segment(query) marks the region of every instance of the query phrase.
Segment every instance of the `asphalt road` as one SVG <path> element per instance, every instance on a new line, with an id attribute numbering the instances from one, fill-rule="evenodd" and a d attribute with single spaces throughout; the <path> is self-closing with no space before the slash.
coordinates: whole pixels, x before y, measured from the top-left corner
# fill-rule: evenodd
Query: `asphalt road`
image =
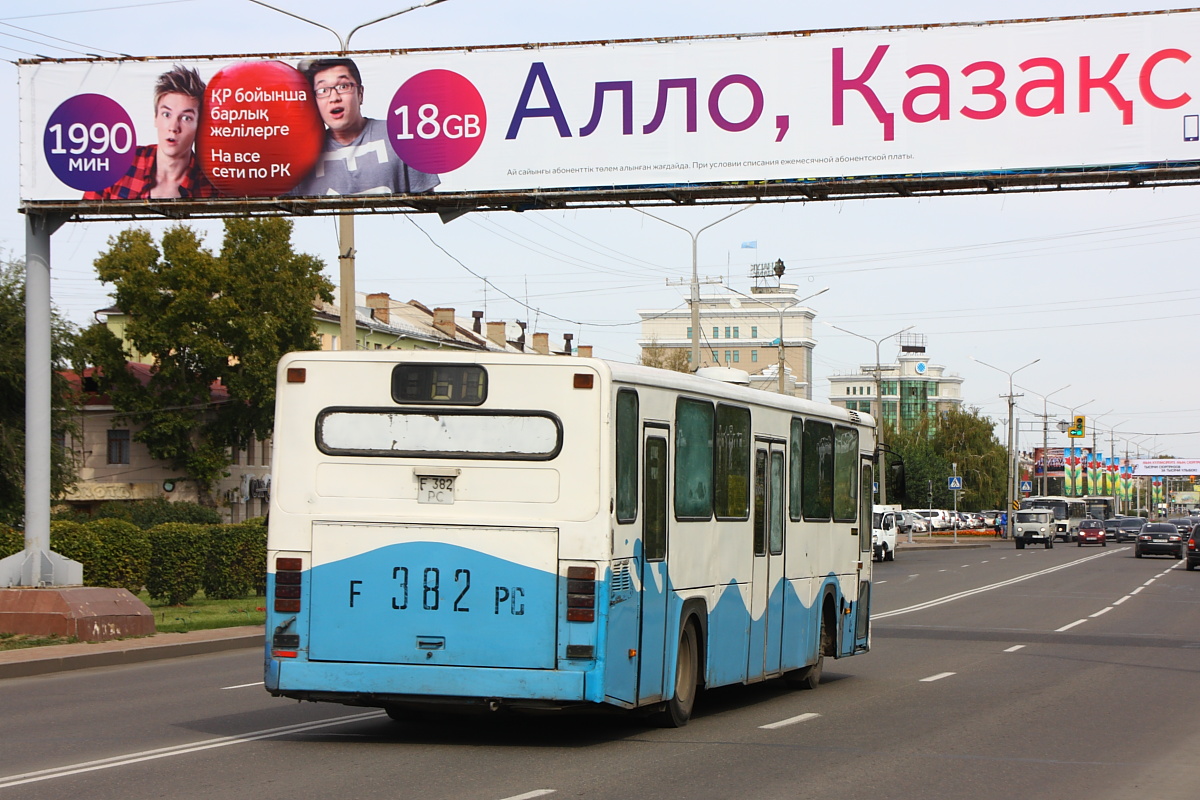
<path id="1" fill-rule="evenodd" d="M 999 543 L 987 549 L 902 552 L 894 563 L 877 564 L 872 653 L 826 664 L 825 681 L 816 691 L 789 691 L 778 682 L 706 692 L 689 727 L 676 730 L 651 729 L 627 717 L 453 718 L 418 724 L 393 723 L 378 711 L 273 700 L 261 688 L 261 653 L 247 651 L 0 681 L 4 742 L 0 750 L 0 798 L 63 796 L 101 800 L 139 798 L 479 798 L 485 800 L 538 797 L 629 798 L 895 798 L 995 800 L 1019 798 L 1193 800 L 1200 791 L 1200 577 L 1167 558 L 1134 559 L 1130 546 L 1017 550 Z"/>

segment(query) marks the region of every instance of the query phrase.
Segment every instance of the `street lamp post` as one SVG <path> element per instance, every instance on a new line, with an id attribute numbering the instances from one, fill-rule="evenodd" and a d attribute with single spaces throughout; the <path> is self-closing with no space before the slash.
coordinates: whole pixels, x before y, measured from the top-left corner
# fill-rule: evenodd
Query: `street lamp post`
<path id="1" fill-rule="evenodd" d="M 883 397 L 881 393 L 881 373 L 880 344 L 884 341 L 912 329 L 915 324 L 878 339 L 873 339 L 825 321 L 828 326 L 847 334 L 863 339 L 874 344 L 876 355 L 874 377 L 875 396 L 879 404 L 879 414 L 876 422 L 877 434 L 877 443 L 882 444 L 885 438 L 884 433 L 886 427 L 883 423 Z M 887 480 L 886 470 L 881 470 L 880 481 L 880 504 L 886 504 L 887 500 L 886 488 Z M 883 457 L 881 452 L 876 461 L 878 465 Z M 899 423 L 899 404 L 897 410 L 897 426 Z"/>
<path id="2" fill-rule="evenodd" d="M 1042 417 L 1043 425 L 1043 443 L 1042 458 L 1041 495 L 1047 495 L 1049 458 L 1048 454 L 1048 398 L 1072 386 L 1068 384 L 1047 394 L 1042 395 L 1022 387 L 1016 387 L 1042 397 L 1043 401 L 1043 413 Z"/>
<path id="3" fill-rule="evenodd" d="M 1006 537 L 1011 538 L 1014 517 L 1012 513 L 1015 496 L 1014 441 L 1013 411 L 1016 397 L 1013 392 L 1013 376 L 1018 372 L 1040 361 L 1036 359 L 1016 369 L 1009 371 L 1000 368 L 971 356 L 971 360 L 1007 375 L 1009 380 L 1009 390 L 1007 396 L 1008 403 L 1007 448 L 1007 505 L 1005 510 L 1007 518 Z"/>
<path id="4" fill-rule="evenodd" d="M 641 213 L 688 234 L 692 241 L 692 256 L 690 289 L 691 323 L 691 369 L 694 373 L 699 367 L 699 282 L 697 268 L 697 244 L 700 233 L 753 206 L 745 206 L 693 232 L 688 229 L 638 208 L 631 206 Z"/>
<path id="5" fill-rule="evenodd" d="M 354 214 L 348 210 L 338 214 L 339 282 L 340 350 L 357 350 L 355 302 L 355 269 Z M 330 27 L 287 10 L 269 4 L 260 0 L 250 0 L 256 4 L 323 29 L 333 34 L 339 43 L 339 53 L 343 55 L 348 51 L 350 40 L 355 33 L 363 28 L 415 10 L 439 4 L 447 0 L 429 0 L 363 23 L 356 26 L 344 37 Z"/>
<path id="6" fill-rule="evenodd" d="M 785 354 L 783 341 L 784 325 L 784 314 L 788 308 L 794 307 L 828 291 L 830 287 L 826 287 L 805 297 L 796 300 L 793 304 L 785 305 L 781 303 L 778 311 L 779 317 L 778 379 L 778 393 L 786 394 L 785 367 Z M 774 310 L 774 306 L 759 298 L 754 297 L 725 285 L 722 288 L 748 299 L 766 306 Z M 777 263 L 777 273 L 782 275 L 782 260 Z M 806 376 L 809 380 L 811 376 Z"/>

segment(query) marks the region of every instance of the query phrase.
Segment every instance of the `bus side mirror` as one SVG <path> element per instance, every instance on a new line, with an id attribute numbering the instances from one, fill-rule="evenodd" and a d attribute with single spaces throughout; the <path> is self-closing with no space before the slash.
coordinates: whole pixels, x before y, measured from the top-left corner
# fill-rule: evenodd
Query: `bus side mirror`
<path id="1" fill-rule="evenodd" d="M 895 463 L 891 464 L 889 468 L 891 485 L 896 488 L 897 496 L 907 496 L 905 467 L 903 461 L 898 461 Z"/>

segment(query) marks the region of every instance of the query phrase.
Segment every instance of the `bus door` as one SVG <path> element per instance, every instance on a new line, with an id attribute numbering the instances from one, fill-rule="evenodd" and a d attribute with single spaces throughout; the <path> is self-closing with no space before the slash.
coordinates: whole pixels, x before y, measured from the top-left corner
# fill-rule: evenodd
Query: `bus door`
<path id="1" fill-rule="evenodd" d="M 747 680 L 754 681 L 779 672 L 781 665 L 784 596 L 787 585 L 783 575 L 784 509 L 785 486 L 784 475 L 785 450 L 783 443 L 756 440 L 753 515 L 753 569 L 751 590 L 750 633 Z"/>
<path id="2" fill-rule="evenodd" d="M 869 649 L 869 628 L 872 580 L 871 540 L 873 489 L 873 470 L 871 461 L 864 458 L 861 464 L 861 478 L 859 484 L 859 526 L 860 547 L 856 612 L 854 616 L 853 652 L 861 652 Z M 886 479 L 886 471 L 881 471 L 880 480 Z"/>
<path id="3" fill-rule="evenodd" d="M 644 435 L 643 492 L 641 574 L 641 635 L 638 650 L 639 665 L 638 704 L 662 700 L 667 636 L 668 605 L 671 589 L 667 565 L 668 545 L 668 477 L 669 427 L 661 425 L 646 425 Z"/>

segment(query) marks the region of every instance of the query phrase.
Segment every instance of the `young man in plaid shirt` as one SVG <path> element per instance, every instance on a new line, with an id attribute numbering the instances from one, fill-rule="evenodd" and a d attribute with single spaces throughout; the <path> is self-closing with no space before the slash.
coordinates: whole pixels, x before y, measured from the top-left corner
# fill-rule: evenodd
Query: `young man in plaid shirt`
<path id="1" fill-rule="evenodd" d="M 201 112 L 205 85 L 195 70 L 177 65 L 170 71 L 160 75 L 155 87 L 154 108 L 158 144 L 137 147 L 134 162 L 124 176 L 111 186 L 99 192 L 85 192 L 84 200 L 117 200 L 152 198 L 209 198 L 218 195 L 215 188 L 204 174 L 193 150 Z"/>

